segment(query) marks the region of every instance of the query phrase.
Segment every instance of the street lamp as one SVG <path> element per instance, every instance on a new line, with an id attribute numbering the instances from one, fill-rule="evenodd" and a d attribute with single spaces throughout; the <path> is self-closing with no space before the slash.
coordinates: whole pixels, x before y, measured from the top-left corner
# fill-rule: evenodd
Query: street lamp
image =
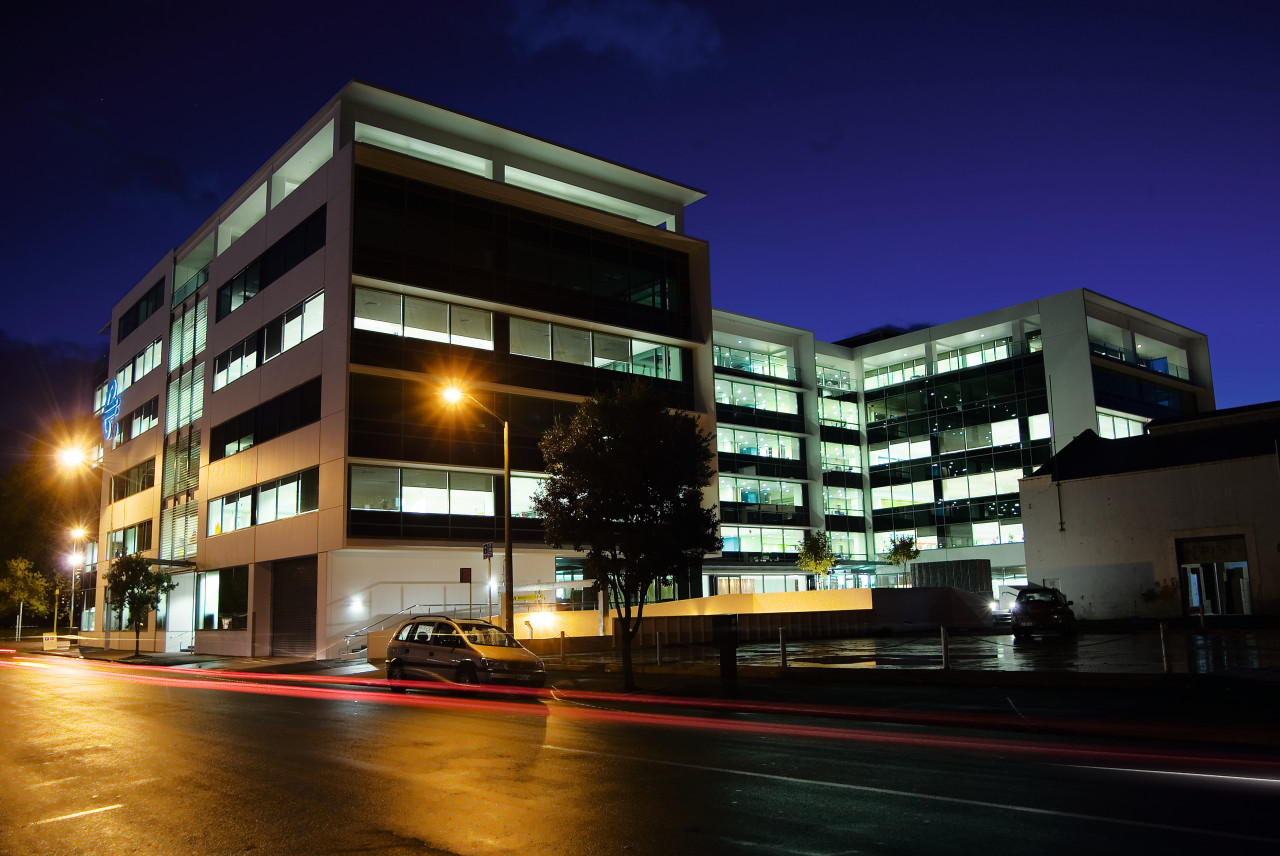
<path id="1" fill-rule="evenodd" d="M 501 601 L 501 617 L 503 628 L 514 636 L 514 588 L 513 555 L 511 533 L 511 479 L 509 433 L 509 422 L 498 415 L 469 393 L 455 384 L 450 383 L 442 392 L 442 396 L 447 404 L 457 407 L 465 397 L 503 424 L 503 439 L 504 535 L 504 589 Z"/>

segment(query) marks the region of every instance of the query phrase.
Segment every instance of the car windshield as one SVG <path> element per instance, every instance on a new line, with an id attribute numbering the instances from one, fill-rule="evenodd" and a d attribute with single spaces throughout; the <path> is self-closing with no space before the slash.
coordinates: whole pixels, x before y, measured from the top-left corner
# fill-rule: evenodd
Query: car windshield
<path id="1" fill-rule="evenodd" d="M 1018 599 L 1025 601 L 1048 601 L 1050 602 L 1055 600 L 1054 592 L 1050 591 L 1032 591 L 1028 590 L 1021 593 Z"/>
<path id="2" fill-rule="evenodd" d="M 485 624 L 459 622 L 458 626 L 467 641 L 476 645 L 492 647 L 520 647 L 519 643 L 512 636 L 496 626 Z"/>

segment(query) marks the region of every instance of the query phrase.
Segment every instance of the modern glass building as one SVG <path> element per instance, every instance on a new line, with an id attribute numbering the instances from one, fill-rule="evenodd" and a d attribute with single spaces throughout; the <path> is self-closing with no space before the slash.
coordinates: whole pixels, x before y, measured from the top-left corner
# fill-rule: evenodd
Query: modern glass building
<path id="1" fill-rule="evenodd" d="M 580 399 L 627 377 L 644 376 L 677 408 L 695 414 L 716 441 L 719 474 L 706 499 L 719 507 L 724 548 L 697 572 L 653 593 L 654 598 L 902 585 L 909 580 L 882 559 L 891 537 L 909 535 L 923 548 L 920 560 L 988 560 L 996 581 L 1026 577 L 1018 481 L 1086 427 L 1110 437 L 1132 434 L 1152 417 L 1213 408 L 1205 336 L 1082 289 L 926 329 L 824 343 L 809 331 L 712 309 L 707 245 L 683 233 L 683 208 L 703 197 L 698 190 L 356 81 L 342 90 L 184 243 L 168 253 L 116 304 L 111 323 L 110 382 L 95 395 L 106 437 L 100 534 L 88 557 L 83 632 L 93 644 L 133 644 L 118 610 L 108 608 L 98 571 L 114 556 L 137 551 L 172 571 L 177 584 L 142 635 L 144 648 L 249 655 L 333 656 L 349 634 L 402 610 L 466 609 L 495 615 L 504 535 L 503 422 L 509 423 L 514 601 L 593 606 L 580 555 L 546 548 L 530 501 L 545 470 L 536 442 L 556 417 L 570 417 Z M 822 581 L 799 572 L 794 563 L 801 542 L 815 528 L 827 531 L 841 563 Z M 451 411 L 438 393 L 455 380 L 466 385 L 475 401 Z"/>
<path id="2" fill-rule="evenodd" d="M 683 234 L 683 208 L 704 195 L 696 190 L 357 81 L 342 90 L 185 243 L 165 256 L 118 304 L 112 317 L 111 383 L 98 393 L 107 433 L 99 557 L 139 552 L 173 571 L 177 587 L 151 622 L 142 644 L 159 650 L 328 656 L 339 650 L 345 634 L 401 609 L 486 608 L 499 600 L 488 581 L 503 578 L 504 423 L 509 423 L 516 602 L 556 588 L 568 600 L 583 587 L 580 558 L 547 549 L 529 503 L 544 468 L 536 441 L 557 416 L 570 416 L 580 399 L 625 377 L 644 376 L 677 408 L 695 413 L 713 431 L 707 245 Z M 101 645 L 125 624 L 90 570 L 84 628 Z M 475 399 L 450 410 L 438 393 L 455 380 Z M 697 578 L 678 582 L 668 596 L 696 594 Z M 492 570 L 482 546 L 496 543 Z"/>

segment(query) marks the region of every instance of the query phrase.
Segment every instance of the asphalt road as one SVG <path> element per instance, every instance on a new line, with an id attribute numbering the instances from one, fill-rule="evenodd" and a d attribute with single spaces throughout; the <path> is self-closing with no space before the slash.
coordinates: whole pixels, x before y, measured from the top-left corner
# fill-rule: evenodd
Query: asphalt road
<path id="1" fill-rule="evenodd" d="M 807 700 L 804 705 L 555 692 L 544 697 L 460 696 L 440 691 L 388 692 L 373 675 L 369 687 L 320 682 L 324 676 L 225 675 L 3 653 L 0 657 L 0 781 L 0 854 L 565 854 L 652 854 L 1179 853 L 1275 853 L 1280 844 L 1273 808 L 1280 804 L 1280 755 L 1262 747 L 1204 743 L 1177 732 L 1140 735 L 1108 730 L 1098 718 L 1077 728 L 1017 728 L 1041 715 L 1023 710 L 1001 719 L 946 699 L 929 704 L 903 690 L 910 703 L 866 712 Z"/>

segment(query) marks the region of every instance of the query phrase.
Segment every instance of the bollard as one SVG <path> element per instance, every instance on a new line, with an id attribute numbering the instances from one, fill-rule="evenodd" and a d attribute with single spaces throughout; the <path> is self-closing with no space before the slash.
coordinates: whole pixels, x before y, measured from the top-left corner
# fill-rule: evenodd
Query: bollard
<path id="1" fill-rule="evenodd" d="M 941 629 L 942 663 L 942 670 L 949 670 L 950 666 L 949 653 L 949 645 L 947 629 L 944 625 Z"/>
<path id="2" fill-rule="evenodd" d="M 566 636 L 565 631 L 561 630 L 560 633 L 559 643 L 560 661 L 562 665 L 566 662 Z"/>
<path id="3" fill-rule="evenodd" d="M 1160 640 L 1164 675 L 1172 674 L 1171 660 L 1167 630 L 1167 624 L 1161 621 L 1159 624 Z"/>
<path id="4" fill-rule="evenodd" d="M 779 627 L 779 635 L 781 662 L 782 667 L 785 668 L 788 666 L 787 650 L 786 631 L 785 627 Z"/>

